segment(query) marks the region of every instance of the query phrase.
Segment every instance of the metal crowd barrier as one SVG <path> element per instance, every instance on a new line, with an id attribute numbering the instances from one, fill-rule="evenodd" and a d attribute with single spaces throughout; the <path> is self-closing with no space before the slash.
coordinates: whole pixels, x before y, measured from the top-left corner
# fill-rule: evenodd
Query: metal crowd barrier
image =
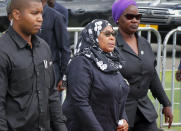
<path id="1" fill-rule="evenodd" d="M 167 33 L 167 34 L 163 42 L 163 53 L 162 70 L 162 81 L 161 79 L 163 87 L 165 88 L 165 79 L 166 63 L 167 47 L 168 42 L 169 38 L 173 35 L 173 39 L 172 52 L 172 73 L 171 90 L 171 96 L 172 110 L 173 113 L 174 109 L 174 102 L 175 90 L 174 92 L 175 88 L 175 62 L 176 48 L 177 32 L 181 32 L 181 27 L 178 27 L 174 29 Z M 167 126 L 168 124 L 163 123 L 163 116 L 162 112 L 161 114 L 162 108 L 161 106 L 160 113 L 160 127 Z M 180 105 L 179 110 L 180 108 L 179 112 L 180 110 L 179 114 L 180 113 L 179 115 L 180 119 L 178 123 L 174 123 L 171 125 L 176 126 L 181 126 L 181 98 L 180 100 Z M 180 90 L 180 97 L 181 95 L 181 88 Z"/>

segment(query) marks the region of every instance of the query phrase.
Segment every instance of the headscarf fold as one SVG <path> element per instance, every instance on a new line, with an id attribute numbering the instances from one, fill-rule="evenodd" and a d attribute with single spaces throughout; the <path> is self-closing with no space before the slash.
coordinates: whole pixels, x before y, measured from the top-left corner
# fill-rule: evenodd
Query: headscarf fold
<path id="1" fill-rule="evenodd" d="M 78 56 L 82 55 L 90 59 L 95 62 L 96 65 L 101 71 L 106 72 L 108 73 L 117 71 L 121 69 L 122 67 L 119 57 L 119 52 L 117 48 L 115 48 L 113 52 L 108 52 L 110 53 L 105 52 L 99 47 L 98 38 L 99 35 L 102 30 L 106 27 L 111 25 L 108 21 L 99 19 L 96 19 L 89 23 L 82 31 L 79 38 L 76 50 L 76 56 Z"/>
<path id="2" fill-rule="evenodd" d="M 113 3 L 112 8 L 112 16 L 115 23 L 117 23 L 120 17 L 123 13 L 128 7 L 128 6 L 133 5 L 137 6 L 136 2 L 133 0 L 117 0 Z"/>

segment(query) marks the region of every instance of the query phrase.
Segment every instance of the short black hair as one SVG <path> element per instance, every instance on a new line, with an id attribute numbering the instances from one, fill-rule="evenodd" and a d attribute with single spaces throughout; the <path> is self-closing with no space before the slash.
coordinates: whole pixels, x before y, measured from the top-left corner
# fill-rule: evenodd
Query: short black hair
<path id="1" fill-rule="evenodd" d="M 42 0 L 9 0 L 6 10 L 7 11 L 7 15 L 11 14 L 11 12 L 15 9 L 21 10 L 22 8 L 23 7 L 29 2 L 31 1 L 42 2 Z"/>

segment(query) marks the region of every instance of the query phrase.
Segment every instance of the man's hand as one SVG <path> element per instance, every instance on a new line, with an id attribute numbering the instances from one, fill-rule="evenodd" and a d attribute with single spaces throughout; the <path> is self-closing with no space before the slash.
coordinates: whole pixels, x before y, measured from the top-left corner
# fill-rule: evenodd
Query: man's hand
<path id="1" fill-rule="evenodd" d="M 181 70 L 178 70 L 175 75 L 177 81 L 181 82 Z"/>
<path id="2" fill-rule="evenodd" d="M 170 124 L 168 126 L 168 128 L 170 128 L 173 120 L 173 115 L 171 111 L 171 108 L 169 107 L 164 107 L 163 109 L 163 113 L 165 117 L 165 123 L 166 123 Z"/>
<path id="3" fill-rule="evenodd" d="M 57 85 L 57 86 L 58 91 L 62 91 L 66 88 L 62 88 L 62 80 L 60 80 Z"/>
<path id="4" fill-rule="evenodd" d="M 126 120 L 122 119 L 123 120 L 123 124 L 122 125 L 118 125 L 117 130 L 118 131 L 128 131 L 128 124 Z"/>

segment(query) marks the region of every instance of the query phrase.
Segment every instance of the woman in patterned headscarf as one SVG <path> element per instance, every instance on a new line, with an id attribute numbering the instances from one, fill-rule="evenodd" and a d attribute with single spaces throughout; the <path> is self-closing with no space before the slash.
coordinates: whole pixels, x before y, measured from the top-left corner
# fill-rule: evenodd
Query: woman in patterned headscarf
<path id="1" fill-rule="evenodd" d="M 129 127 L 129 131 L 158 131 L 156 122 L 157 114 L 152 103 L 149 98 L 147 94 L 149 89 L 150 89 L 154 97 L 158 99 L 163 106 L 163 112 L 165 116 L 165 121 L 169 123 L 168 127 L 170 128 L 173 118 L 171 111 L 171 107 L 170 109 L 171 104 L 162 86 L 159 78 L 157 73 L 155 69 L 156 64 L 155 57 L 150 45 L 144 38 L 137 35 L 136 32 L 140 23 L 141 15 L 138 10 L 135 0 L 116 0 L 112 7 L 112 14 L 114 21 L 119 27 L 117 36 L 116 37 L 117 41 L 117 45 L 120 51 L 122 59 L 125 61 L 125 66 L 121 69 L 121 73 L 128 81 L 130 85 L 130 89 L 126 103 L 126 111 L 128 118 Z"/>
<path id="2" fill-rule="evenodd" d="M 108 21 L 104 20 L 100 20 L 96 19 L 88 24 L 82 32 L 81 32 L 76 52 L 77 53 L 70 63 L 68 67 L 67 76 L 67 95 L 65 101 L 63 105 L 63 111 L 67 119 L 67 126 L 69 131 L 128 131 L 127 117 L 125 113 L 124 105 L 128 92 L 128 84 L 123 78 L 119 71 L 122 67 L 119 56 L 120 56 L 115 45 L 115 33 L 111 25 Z M 118 126 L 119 121 L 123 121 L 122 125 Z"/>

